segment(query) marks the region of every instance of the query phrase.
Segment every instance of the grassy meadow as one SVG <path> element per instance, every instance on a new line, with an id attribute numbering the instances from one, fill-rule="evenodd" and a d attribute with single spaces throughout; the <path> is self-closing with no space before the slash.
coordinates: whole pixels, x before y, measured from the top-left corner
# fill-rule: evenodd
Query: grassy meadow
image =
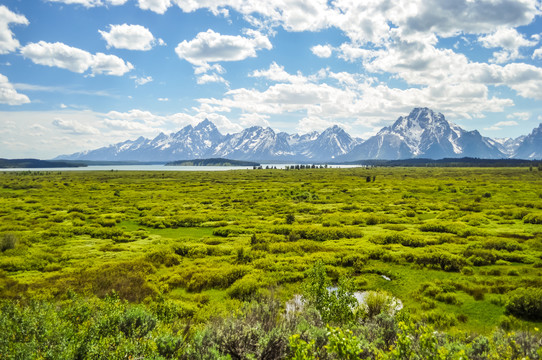
<path id="1" fill-rule="evenodd" d="M 0 172 L 0 325 L 11 330 L 0 336 L 0 356 L 38 354 L 43 358 L 99 358 L 100 350 L 109 349 L 109 358 L 128 358 L 127 354 L 158 358 L 247 359 L 296 358 L 432 358 L 423 354 L 442 354 L 435 358 L 541 358 L 542 310 L 542 170 L 524 168 L 379 168 L 226 171 L 222 172 L 76 172 Z M 402 302 L 403 310 L 384 318 L 383 311 L 351 313 L 347 297 L 357 290 Z M 233 349 L 219 334 L 243 332 L 252 320 L 264 334 L 252 342 L 272 341 L 266 345 Z M 307 306 L 294 322 L 284 313 L 285 303 L 296 295 L 305 295 Z M 337 299 L 338 312 L 330 305 L 319 305 L 331 286 L 338 286 Z M 267 346 L 282 353 L 267 356 L 261 349 Z M 65 333 L 53 331 L 58 323 L 64 323 Z M 281 331 L 288 335 L 271 339 L 265 338 Z"/>

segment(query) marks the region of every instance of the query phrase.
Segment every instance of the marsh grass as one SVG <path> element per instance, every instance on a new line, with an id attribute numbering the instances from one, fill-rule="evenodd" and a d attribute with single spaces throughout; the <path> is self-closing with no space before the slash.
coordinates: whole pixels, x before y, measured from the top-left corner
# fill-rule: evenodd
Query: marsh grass
<path id="1" fill-rule="evenodd" d="M 542 173 L 519 168 L 483 169 L 427 168 L 357 168 L 293 171 L 270 170 L 221 172 L 33 172 L 0 173 L 0 297 L 63 300 L 70 291 L 102 298 L 115 291 L 120 298 L 137 303 L 153 304 L 161 297 L 177 305 L 184 317 L 205 323 L 214 314 L 225 314 L 239 305 L 274 288 L 280 301 L 285 301 L 298 292 L 307 272 L 318 260 L 325 264 L 328 279 L 335 284 L 342 276 L 350 276 L 355 290 L 383 290 L 400 299 L 414 319 L 432 322 L 437 327 L 487 333 L 503 322 L 508 297 L 518 288 L 542 288 L 542 230 L 538 221 L 542 210 Z M 507 323 L 509 327 L 532 329 L 540 325 L 539 320 L 522 315 Z M 422 288 L 426 283 L 441 290 L 431 294 Z M 367 176 L 376 176 L 377 181 L 366 182 Z"/>

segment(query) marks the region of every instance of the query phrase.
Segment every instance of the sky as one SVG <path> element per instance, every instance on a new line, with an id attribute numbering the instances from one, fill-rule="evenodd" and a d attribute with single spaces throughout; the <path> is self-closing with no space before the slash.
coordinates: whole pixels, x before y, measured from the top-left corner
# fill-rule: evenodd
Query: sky
<path id="1" fill-rule="evenodd" d="M 44 159 L 100 147 L 141 136 L 152 138 L 161 132 L 172 133 L 190 124 L 195 125 L 206 118 L 214 122 L 222 133 L 234 133 L 251 126 L 268 126 L 275 130 L 301 134 L 325 129 L 336 124 L 354 136 L 367 138 L 417 107 L 429 107 L 467 130 L 479 130 L 483 135 L 495 138 L 514 137 L 530 133 L 542 120 L 542 3 L 537 0 L 124 0 L 0 0 L 0 158 L 36 157 Z"/>

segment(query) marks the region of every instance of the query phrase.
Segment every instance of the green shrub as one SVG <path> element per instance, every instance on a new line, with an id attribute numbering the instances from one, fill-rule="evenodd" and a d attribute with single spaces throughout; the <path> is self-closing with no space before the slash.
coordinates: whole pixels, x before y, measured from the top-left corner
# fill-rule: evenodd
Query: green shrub
<path id="1" fill-rule="evenodd" d="M 383 312 L 387 312 L 389 313 L 393 298 L 388 292 L 384 291 L 368 291 L 365 297 L 364 302 L 366 314 L 369 318 L 373 318 Z"/>
<path id="2" fill-rule="evenodd" d="M 176 254 L 173 250 L 167 249 L 159 249 L 152 252 L 146 255 L 146 259 L 150 262 L 156 265 L 163 265 L 169 267 L 179 265 L 181 261 L 180 256 Z"/>
<path id="3" fill-rule="evenodd" d="M 127 309 L 120 319 L 119 325 L 119 329 L 123 332 L 125 336 L 130 337 L 142 338 L 155 328 L 157 321 L 156 317 L 150 313 L 144 308 L 139 306 L 135 306 Z"/>
<path id="4" fill-rule="evenodd" d="M 537 224 L 542 224 L 542 213 L 532 213 L 528 214 L 523 217 L 523 221 L 524 223 Z"/>
<path id="5" fill-rule="evenodd" d="M 435 298 L 437 301 L 444 302 L 444 303 L 456 305 L 460 304 L 462 303 L 458 300 L 456 295 L 452 293 L 438 293 Z"/>
<path id="6" fill-rule="evenodd" d="M 542 320 L 542 288 L 519 288 L 509 294 L 508 295 L 508 300 L 506 304 L 506 310 L 511 314 L 527 320 L 537 321 Z"/>
<path id="7" fill-rule="evenodd" d="M 354 296 L 353 287 L 352 282 L 343 277 L 339 278 L 339 282 L 334 290 L 331 286 L 331 281 L 327 279 L 325 265 L 320 260 L 307 273 L 307 278 L 303 286 L 303 295 L 309 305 L 314 306 L 322 318 L 324 322 L 344 323 L 353 320 L 355 316 L 354 311 L 358 304 L 358 302 Z"/>
<path id="8" fill-rule="evenodd" d="M 259 280 L 252 276 L 248 275 L 234 282 L 230 287 L 227 292 L 230 297 L 235 298 L 242 300 L 250 300 L 253 296 L 257 294 L 258 290 L 262 287 L 262 285 Z"/>
<path id="9" fill-rule="evenodd" d="M 426 241 L 420 238 L 410 236 L 406 234 L 400 233 L 393 233 L 393 234 L 381 236 L 377 236 L 370 240 L 373 242 L 380 244 L 400 244 L 404 246 L 411 247 L 422 247 L 427 245 Z"/>
<path id="10" fill-rule="evenodd" d="M 18 241 L 17 235 L 9 233 L 5 233 L 4 235 L 3 233 L 0 239 L 0 251 L 3 252 L 10 249 L 14 249 L 15 248 Z"/>

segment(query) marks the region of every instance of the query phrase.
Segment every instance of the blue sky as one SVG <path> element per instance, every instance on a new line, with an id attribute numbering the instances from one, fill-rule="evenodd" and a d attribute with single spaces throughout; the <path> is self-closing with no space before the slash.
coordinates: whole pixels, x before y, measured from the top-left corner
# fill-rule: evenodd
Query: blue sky
<path id="1" fill-rule="evenodd" d="M 253 125 L 268 126 L 277 131 L 305 133 L 338 124 L 353 135 L 366 138 L 417 106 L 429 107 L 468 130 L 477 129 L 487 137 L 514 137 L 528 133 L 542 121 L 542 25 L 540 0 L 274 0 L 2 0 L 0 6 L 0 157 L 27 157 L 50 158 L 142 136 L 152 137 L 161 132 L 170 133 L 208 118 L 224 133 L 232 133 Z"/>

